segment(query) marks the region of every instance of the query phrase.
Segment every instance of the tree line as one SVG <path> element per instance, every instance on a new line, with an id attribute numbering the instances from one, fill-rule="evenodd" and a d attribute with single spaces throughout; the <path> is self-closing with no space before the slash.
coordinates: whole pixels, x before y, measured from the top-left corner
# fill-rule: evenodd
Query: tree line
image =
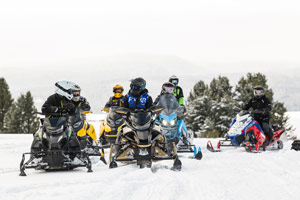
<path id="1" fill-rule="evenodd" d="M 270 114 L 271 118 L 271 124 L 277 124 L 282 127 L 284 127 L 287 131 L 293 129 L 288 123 L 288 118 L 285 114 L 287 110 L 282 102 L 273 99 L 273 90 L 268 85 L 266 76 L 261 73 L 248 73 L 245 77 L 241 77 L 235 87 L 231 86 L 229 80 L 226 76 L 220 76 L 214 79 L 208 84 L 201 80 L 196 83 L 189 95 L 186 105 L 187 111 L 185 115 L 185 121 L 187 125 L 193 128 L 197 137 L 223 137 L 228 130 L 231 122 L 237 113 L 235 108 L 241 109 L 253 96 L 253 87 L 259 85 L 264 87 L 265 91 L 265 95 L 269 98 L 272 103 L 272 109 Z"/>
<path id="2" fill-rule="evenodd" d="M 9 87 L 5 79 L 0 77 L 0 133 L 32 133 L 36 132 L 39 126 L 39 120 L 36 114 L 37 110 L 34 104 L 33 98 L 29 90 L 26 94 L 22 94 L 18 97 L 17 101 L 14 101 L 9 90 Z"/>

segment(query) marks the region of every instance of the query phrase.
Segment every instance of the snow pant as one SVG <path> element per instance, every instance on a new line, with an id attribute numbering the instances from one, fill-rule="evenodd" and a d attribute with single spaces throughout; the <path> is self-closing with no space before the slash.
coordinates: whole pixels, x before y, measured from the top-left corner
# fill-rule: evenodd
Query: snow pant
<path id="1" fill-rule="evenodd" d="M 267 136 L 269 140 L 273 139 L 273 132 L 271 127 L 269 121 L 258 121 L 258 122 L 263 130 L 265 135 Z"/>

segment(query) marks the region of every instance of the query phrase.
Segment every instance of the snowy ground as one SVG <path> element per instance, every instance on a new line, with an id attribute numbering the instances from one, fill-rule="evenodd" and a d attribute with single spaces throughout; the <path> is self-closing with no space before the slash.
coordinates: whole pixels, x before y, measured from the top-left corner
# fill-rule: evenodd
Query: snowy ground
<path id="1" fill-rule="evenodd" d="M 26 177 L 19 177 L 19 166 L 22 152 L 28 151 L 32 140 L 32 135 L 0 135 L 0 200 L 11 199 L 15 200 L 22 199 L 36 200 L 45 199 L 118 199 L 168 199 L 233 200 L 262 200 L 270 199 L 298 200 L 300 196 L 300 152 L 290 151 L 291 141 L 284 140 L 284 149 L 280 151 L 271 151 L 258 154 L 247 153 L 242 149 L 227 149 L 220 153 L 211 153 L 206 150 L 207 139 L 198 139 L 194 142 L 203 148 L 203 159 L 199 161 L 188 158 L 189 154 L 185 154 L 180 157 L 183 164 L 182 172 L 178 172 L 162 169 L 153 174 L 150 169 L 138 169 L 136 165 L 121 166 L 116 169 L 110 169 L 94 157 L 93 162 L 93 173 L 86 173 L 86 168 L 79 168 L 72 171 L 60 172 L 51 172 L 37 171 L 28 169 Z M 88 117 L 96 126 L 97 133 L 99 131 L 97 119 L 104 117 L 102 115 Z M 161 165 L 172 165 L 171 161 L 154 162 L 154 166 Z M 291 116 L 294 121 L 300 124 L 297 120 L 300 113 L 293 113 Z M 295 131 L 299 135 L 300 129 Z M 218 141 L 214 138 L 213 143 Z M 106 151 L 106 158 L 109 152 Z"/>

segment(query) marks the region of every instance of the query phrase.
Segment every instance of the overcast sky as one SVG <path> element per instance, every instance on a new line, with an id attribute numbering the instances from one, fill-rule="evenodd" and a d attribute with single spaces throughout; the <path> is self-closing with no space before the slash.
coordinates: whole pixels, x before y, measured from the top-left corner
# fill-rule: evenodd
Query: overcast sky
<path id="1" fill-rule="evenodd" d="M 22 66 L 41 66 L 50 62 L 63 62 L 84 60 L 107 56 L 143 54 L 152 54 L 176 56 L 195 63 L 252 61 L 259 62 L 291 62 L 300 63 L 300 0 L 294 0 L 209 0 L 183 1 L 169 0 L 133 1 L 129 0 L 81 1 L 72 0 L 68 1 L 60 0 L 42 1 L 22 0 L 18 1 L 9 0 L 0 2 L 0 67 Z"/>

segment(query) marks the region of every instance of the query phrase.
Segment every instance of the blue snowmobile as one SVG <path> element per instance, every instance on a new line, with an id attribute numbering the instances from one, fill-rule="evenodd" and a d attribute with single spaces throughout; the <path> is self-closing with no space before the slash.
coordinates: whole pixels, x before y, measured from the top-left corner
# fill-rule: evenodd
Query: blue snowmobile
<path id="1" fill-rule="evenodd" d="M 168 142 L 175 142 L 177 149 L 178 153 L 194 153 L 195 158 L 200 160 L 202 157 L 201 147 L 197 148 L 193 143 L 192 145 L 194 132 L 193 133 L 192 129 L 187 128 L 183 120 L 183 114 L 184 108 L 179 105 L 176 98 L 170 93 L 166 93 L 159 96 L 158 106 L 163 106 L 165 109 L 161 112 L 156 121 L 157 124 L 160 125 L 162 133 L 166 138 Z"/>

